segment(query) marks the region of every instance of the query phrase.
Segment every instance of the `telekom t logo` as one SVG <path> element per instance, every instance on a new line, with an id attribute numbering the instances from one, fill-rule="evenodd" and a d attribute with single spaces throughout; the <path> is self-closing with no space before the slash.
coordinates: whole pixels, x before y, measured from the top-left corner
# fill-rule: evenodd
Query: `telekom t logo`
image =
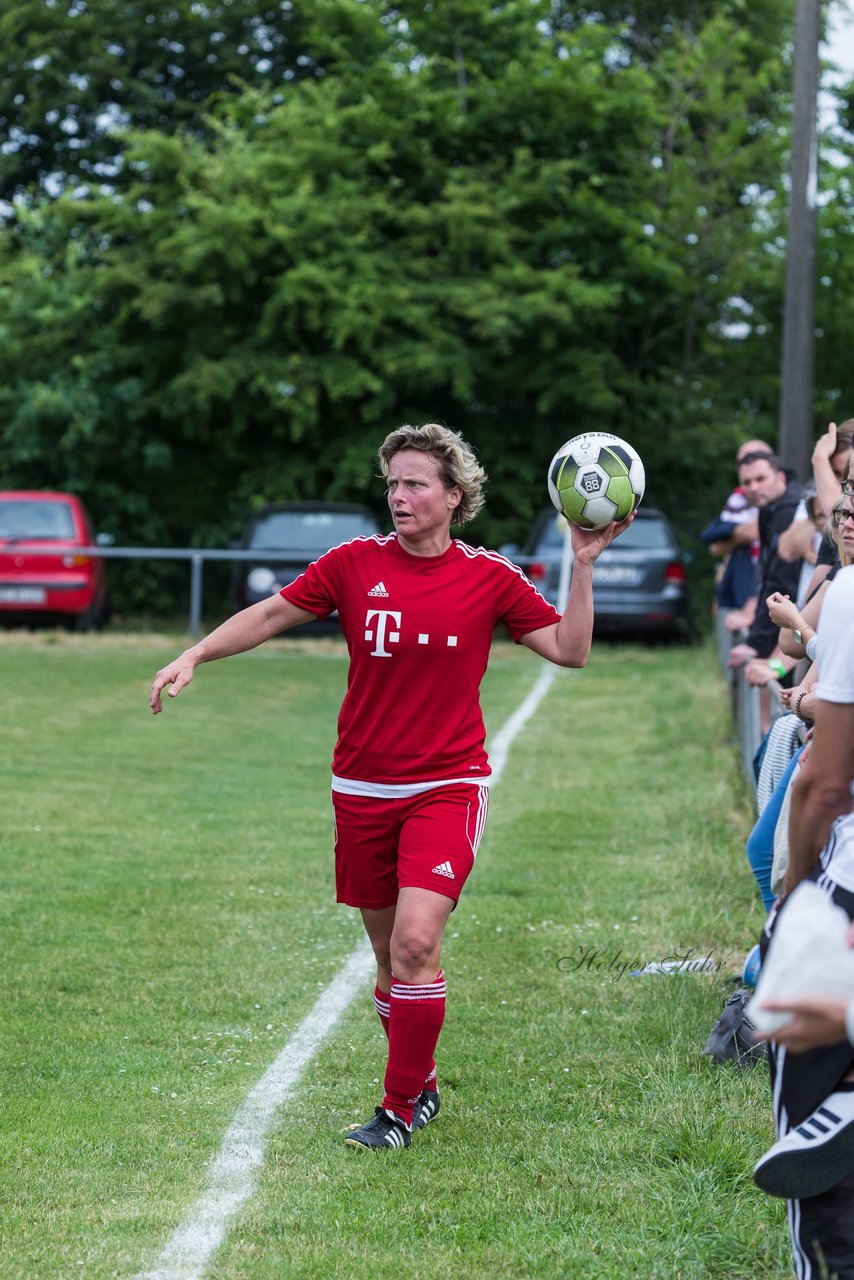
<path id="1" fill-rule="evenodd" d="M 399 630 L 393 630 L 389 628 L 389 620 L 396 629 L 400 627 L 402 613 L 383 610 L 372 610 L 368 609 L 366 617 L 365 628 L 365 641 L 375 641 L 375 647 L 371 652 L 371 656 L 388 657 L 393 655 L 383 647 L 386 641 L 390 644 L 399 642 L 400 635 Z M 375 630 L 371 625 L 374 619 L 377 619 Z"/>

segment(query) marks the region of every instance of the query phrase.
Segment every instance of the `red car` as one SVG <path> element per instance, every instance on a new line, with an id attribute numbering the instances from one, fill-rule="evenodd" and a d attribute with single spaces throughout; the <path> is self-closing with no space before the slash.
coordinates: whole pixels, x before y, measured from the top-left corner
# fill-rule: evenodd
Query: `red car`
<path id="1" fill-rule="evenodd" d="M 80 630 L 103 626 L 109 611 L 108 591 L 103 559 L 80 554 L 78 549 L 96 544 L 90 521 L 80 500 L 72 495 L 58 492 L 0 491 L 0 618 L 25 615 L 30 618 L 50 616 L 71 622 Z M 31 554 L 37 549 L 51 554 Z M 101 535 L 99 542 L 110 541 Z"/>

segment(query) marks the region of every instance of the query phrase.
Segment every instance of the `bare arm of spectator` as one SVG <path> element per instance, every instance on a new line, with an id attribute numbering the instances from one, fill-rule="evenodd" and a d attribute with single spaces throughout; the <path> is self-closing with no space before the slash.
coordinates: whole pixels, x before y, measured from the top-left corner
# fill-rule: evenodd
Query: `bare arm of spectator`
<path id="1" fill-rule="evenodd" d="M 828 576 L 832 569 L 832 565 L 828 563 L 817 564 L 811 576 L 804 595 L 805 599 L 809 600 Z"/>
<path id="2" fill-rule="evenodd" d="M 841 814 L 851 812 L 851 798 L 849 789 L 852 773 L 852 745 L 854 741 L 854 703 L 834 703 L 817 698 L 815 708 L 815 733 L 810 753 L 801 767 L 793 787 L 789 831 L 790 860 L 784 887 L 787 894 L 812 871 L 827 840 L 832 823 Z"/>
<path id="3" fill-rule="evenodd" d="M 734 669 L 744 666 L 757 658 L 757 650 L 744 642 L 735 646 L 730 650 L 727 661 L 727 668 Z"/>
<path id="4" fill-rule="evenodd" d="M 717 559 L 723 559 L 730 555 L 734 548 L 734 539 L 728 538 L 715 541 L 708 544 L 708 548 L 711 555 Z"/>
<path id="5" fill-rule="evenodd" d="M 826 431 L 817 441 L 812 454 L 812 465 L 818 501 L 826 516 L 830 516 L 834 503 L 840 494 L 840 482 L 831 465 L 831 459 L 837 451 L 837 428 L 835 423 L 830 422 Z"/>
<path id="6" fill-rule="evenodd" d="M 731 541 L 737 546 L 741 546 L 750 545 L 754 542 L 758 541 L 759 536 L 758 523 L 758 516 L 756 514 L 750 519 L 735 525 Z"/>
<path id="7" fill-rule="evenodd" d="M 816 562 L 815 539 L 815 525 L 812 520 L 808 517 L 794 521 L 780 533 L 777 545 L 778 553 L 783 560 L 789 562 L 806 559 L 812 564 Z"/>
<path id="8" fill-rule="evenodd" d="M 805 656 L 806 643 L 815 633 L 820 614 L 821 604 L 829 584 L 825 581 L 800 611 L 789 597 L 776 592 L 769 596 L 767 602 L 770 615 L 775 624 L 781 628 L 779 644 L 784 655 L 800 660 Z M 795 630 L 802 636 L 799 643 L 795 636 Z"/>
<path id="9" fill-rule="evenodd" d="M 755 657 L 749 660 L 745 668 L 745 676 L 748 684 L 755 687 L 762 687 L 776 680 L 782 680 L 796 665 L 796 661 L 784 654 L 778 645 L 767 659 Z M 786 671 L 781 672 L 777 664 L 781 662 Z"/>
<path id="10" fill-rule="evenodd" d="M 757 598 L 752 595 L 740 609 L 734 609 L 728 613 L 725 623 L 726 630 L 734 632 L 749 628 L 755 617 Z"/>
<path id="11" fill-rule="evenodd" d="M 804 721 L 813 722 L 816 702 L 815 693 L 815 686 L 817 682 L 817 667 L 814 663 L 808 670 L 801 683 L 780 691 L 780 699 L 786 710 L 795 714 Z"/>

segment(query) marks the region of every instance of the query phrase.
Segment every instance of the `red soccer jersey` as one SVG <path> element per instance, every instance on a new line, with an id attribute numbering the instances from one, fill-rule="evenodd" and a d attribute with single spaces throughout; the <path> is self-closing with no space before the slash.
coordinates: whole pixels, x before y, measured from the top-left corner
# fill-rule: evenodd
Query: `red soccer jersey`
<path id="1" fill-rule="evenodd" d="M 490 776 L 479 693 L 496 624 L 503 622 L 514 640 L 559 621 L 559 615 L 518 569 L 497 553 L 470 547 L 458 539 L 439 557 L 415 557 L 401 547 L 396 534 L 355 539 L 324 554 L 280 593 L 291 602 L 323 619 L 337 608 L 350 655 L 348 686 L 339 716 L 333 771 L 336 778 L 383 784 L 417 784 L 445 780 L 478 781 Z"/>

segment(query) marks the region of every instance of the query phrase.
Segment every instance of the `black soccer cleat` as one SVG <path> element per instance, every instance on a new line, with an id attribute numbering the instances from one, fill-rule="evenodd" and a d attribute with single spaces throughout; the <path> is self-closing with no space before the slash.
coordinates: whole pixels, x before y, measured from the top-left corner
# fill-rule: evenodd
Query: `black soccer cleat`
<path id="1" fill-rule="evenodd" d="M 424 1089 L 414 1107 L 412 1125 L 413 1131 L 424 1127 L 439 1114 L 440 1106 L 440 1096 L 438 1092 Z"/>
<path id="2" fill-rule="evenodd" d="M 376 1107 L 374 1117 L 361 1127 L 345 1137 L 345 1145 L 366 1149 L 407 1148 L 411 1143 L 411 1133 L 403 1121 L 381 1107 Z"/>

